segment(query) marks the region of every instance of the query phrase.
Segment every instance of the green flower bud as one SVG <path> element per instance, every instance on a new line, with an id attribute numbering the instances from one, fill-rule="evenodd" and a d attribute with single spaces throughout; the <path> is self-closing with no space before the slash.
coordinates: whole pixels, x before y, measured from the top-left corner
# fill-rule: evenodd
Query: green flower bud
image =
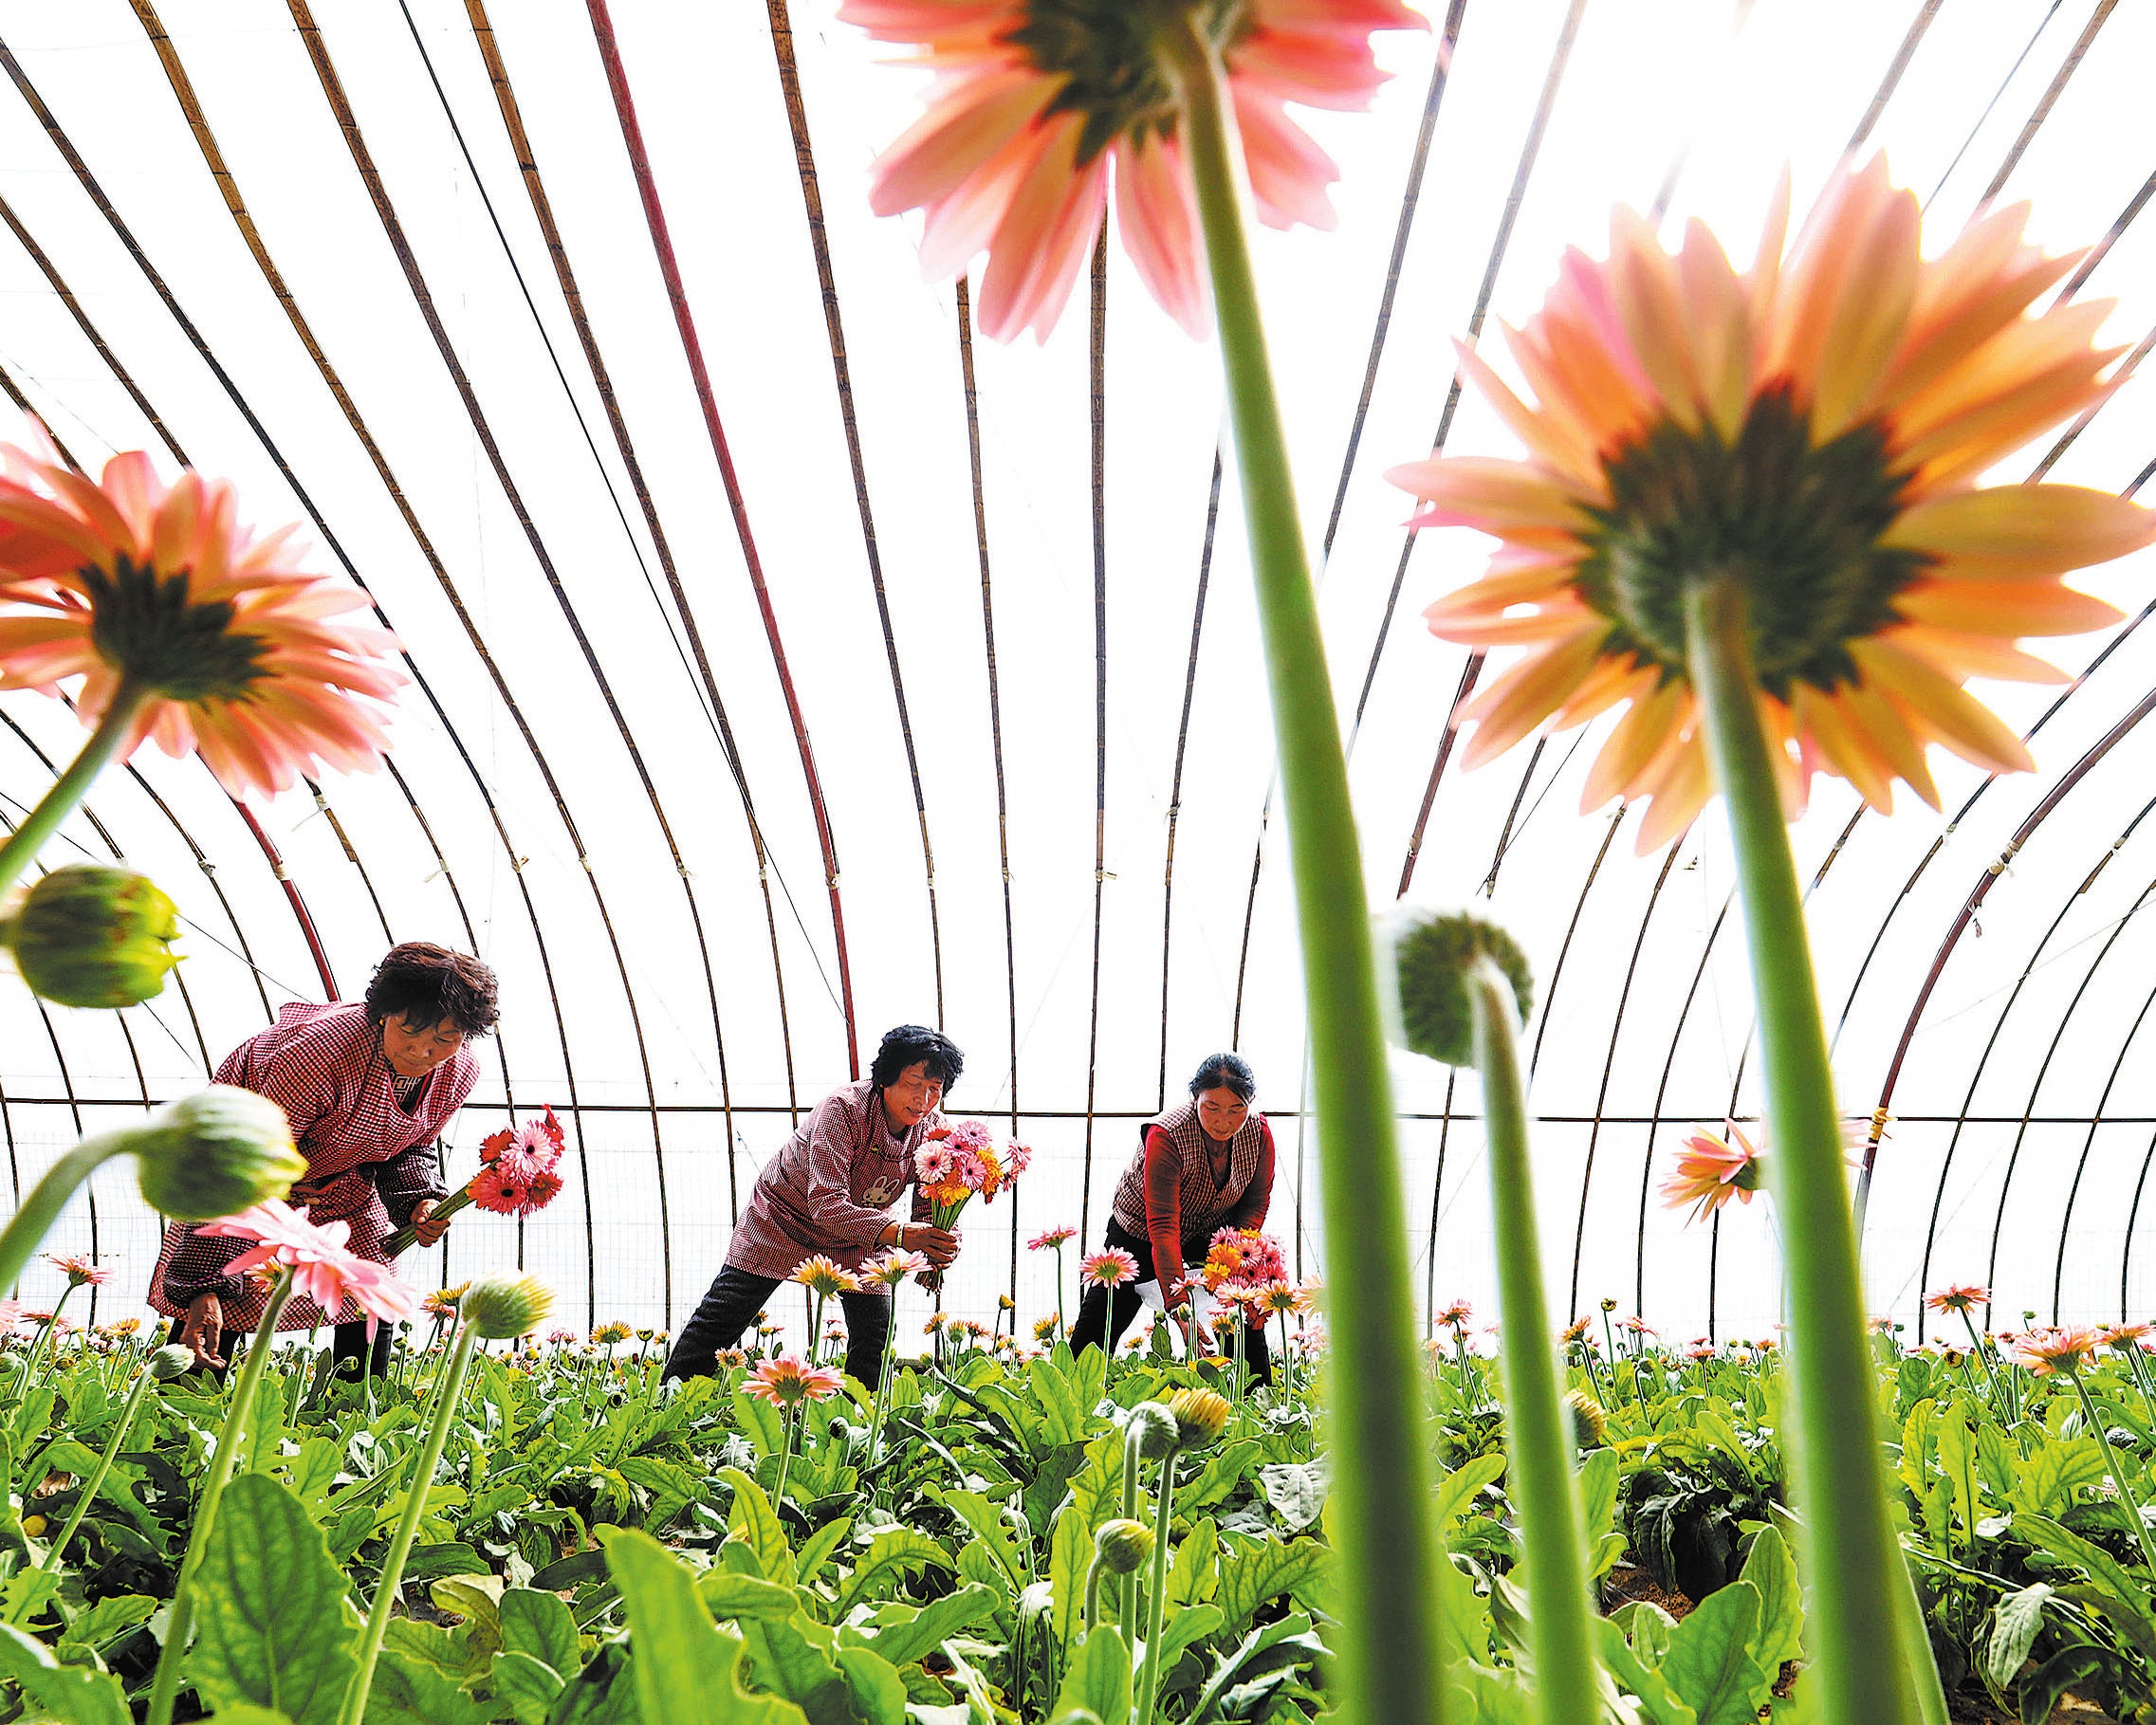
<path id="1" fill-rule="evenodd" d="M 1158 1402 L 1147 1401 L 1132 1408 L 1126 1426 L 1126 1444 L 1135 1449 L 1141 1459 L 1157 1460 L 1172 1453 L 1178 1444 L 1178 1431 L 1174 1416 L 1167 1405 Z"/>
<path id="2" fill-rule="evenodd" d="M 1118 1518 L 1104 1523 L 1096 1534 L 1096 1550 L 1103 1567 L 1112 1573 L 1126 1574 L 1136 1571 L 1151 1560 L 1155 1543 L 1154 1531 L 1138 1520 Z"/>
<path id="3" fill-rule="evenodd" d="M 232 1086 L 213 1085 L 158 1110 L 139 1126 L 113 1133 L 116 1149 L 134 1153 L 138 1160 L 138 1184 L 144 1199 L 164 1215 L 189 1221 L 231 1216 L 267 1199 L 284 1197 L 306 1169 L 281 1107 L 269 1099 Z"/>
<path id="4" fill-rule="evenodd" d="M 175 1381 L 194 1367 L 195 1357 L 190 1349 L 175 1345 L 165 1345 L 152 1351 L 147 1358 L 147 1370 L 153 1379 L 160 1383 Z"/>
<path id="5" fill-rule="evenodd" d="M 25 982 L 39 997 L 70 1006 L 120 1008 L 156 997 L 176 961 L 170 948 L 179 930 L 174 903 L 145 876 L 121 869 L 96 865 L 70 865 L 50 872 L 27 890 L 0 932 Z"/>
<path id="6" fill-rule="evenodd" d="M 483 1339 L 508 1339 L 529 1334 L 539 1328 L 553 1308 L 553 1290 L 534 1276 L 494 1272 L 473 1277 L 457 1306 L 462 1319 Z"/>
<path id="7" fill-rule="evenodd" d="M 1179 1447 L 1187 1449 L 1204 1447 L 1218 1440 L 1225 1429 L 1231 1413 L 1230 1403 L 1217 1392 L 1193 1388 L 1179 1391 L 1169 1401 L 1168 1407 L 1177 1425 Z"/>
<path id="8" fill-rule="evenodd" d="M 1392 927 L 1392 951 L 1402 1041 L 1412 1051 L 1455 1067 L 1474 1064 L 1473 1015 L 1468 980 L 1478 960 L 1488 959 L 1508 982 L 1523 1023 L 1533 1005 L 1533 978 L 1523 953 L 1510 936 L 1496 925 L 1468 914 L 1432 915 L 1426 913 Z"/>
<path id="9" fill-rule="evenodd" d="M 1578 1448 L 1587 1449 L 1597 1447 L 1604 1441 L 1607 1429 L 1607 1414 L 1597 1401 L 1584 1390 L 1576 1387 L 1566 1390 L 1563 1399 L 1572 1420 L 1576 1443 Z"/>

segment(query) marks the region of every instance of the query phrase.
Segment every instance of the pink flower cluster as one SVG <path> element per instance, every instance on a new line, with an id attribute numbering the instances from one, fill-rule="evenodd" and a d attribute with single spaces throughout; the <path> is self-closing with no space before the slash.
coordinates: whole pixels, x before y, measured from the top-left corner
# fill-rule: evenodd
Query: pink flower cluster
<path id="1" fill-rule="evenodd" d="M 969 1199 L 977 1194 L 988 1202 L 1031 1165 L 1032 1148 L 1017 1140 L 1005 1143 L 1000 1150 L 987 1128 L 977 1120 L 931 1129 L 914 1155 L 915 1173 L 937 1227 L 949 1227 Z"/>
<path id="2" fill-rule="evenodd" d="M 324 1312 L 336 1317 L 349 1299 L 364 1314 L 370 1337 L 379 1320 L 401 1321 L 411 1317 L 419 1301 L 416 1292 L 399 1279 L 387 1265 L 361 1258 L 345 1248 L 350 1224 L 341 1220 L 316 1225 L 280 1200 L 271 1199 L 233 1217 L 199 1224 L 200 1234 L 254 1240 L 258 1244 L 232 1260 L 227 1272 L 234 1276 L 279 1267 L 290 1270 L 293 1293 L 312 1298 Z"/>
<path id="3" fill-rule="evenodd" d="M 1290 1280 L 1280 1239 L 1266 1232 L 1224 1227 L 1214 1234 L 1209 1243 L 1207 1264 L 1225 1268 L 1214 1292 L 1230 1288 L 1259 1288 L 1274 1282 Z"/>
<path id="4" fill-rule="evenodd" d="M 497 1214 L 525 1217 L 543 1208 L 562 1189 L 562 1179 L 556 1169 L 566 1145 L 563 1130 L 550 1108 L 545 1108 L 539 1118 L 491 1135 L 481 1143 L 482 1170 L 466 1188 L 472 1202 Z"/>

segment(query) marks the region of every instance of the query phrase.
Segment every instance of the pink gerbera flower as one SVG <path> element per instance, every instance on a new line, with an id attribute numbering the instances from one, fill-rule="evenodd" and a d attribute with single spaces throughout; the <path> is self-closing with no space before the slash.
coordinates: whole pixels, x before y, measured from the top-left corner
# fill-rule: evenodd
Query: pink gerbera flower
<path id="1" fill-rule="evenodd" d="M 2017 1361 L 2040 1376 L 2059 1371 L 2071 1375 L 2104 1345 L 2103 1331 L 2092 1327 L 2077 1326 L 2058 1328 L 2021 1335 L 2015 1340 L 2012 1350 Z"/>
<path id="2" fill-rule="evenodd" d="M 175 758 L 197 751 L 228 791 L 275 793 L 326 767 L 371 769 L 385 747 L 386 703 L 405 678 L 393 663 L 394 639 L 377 628 L 329 620 L 367 606 L 357 586 L 298 569 L 288 528 L 259 539 L 239 523 L 231 486 L 187 470 L 168 487 L 141 450 L 113 456 L 97 481 L 12 447 L 0 450 L 0 687 L 46 689 L 82 678 L 73 705 L 85 724 L 99 722 L 124 688 L 139 704 L 119 747 L 123 761 L 148 737 Z"/>
<path id="3" fill-rule="evenodd" d="M 975 302 L 982 331 L 1003 340 L 1030 326 L 1044 340 L 1066 303 L 1105 211 L 1113 174 L 1118 229 L 1137 273 L 1161 306 L 1194 336 L 1207 323 L 1198 264 L 1195 193 L 1182 125 L 1183 95 L 1156 8 L 1131 6 L 1076 8 L 1065 0 L 844 0 L 838 14 L 880 41 L 918 47 L 937 79 L 926 114 L 875 165 L 870 202 L 878 215 L 925 209 L 922 265 L 931 278 L 962 272 L 985 250 L 988 254 Z M 1286 113 L 1286 103 L 1361 110 L 1383 81 L 1369 46 L 1374 30 L 1428 27 L 1397 0 L 1245 0 L 1243 5 L 1198 8 L 1196 21 L 1222 62 L 1258 215 L 1271 227 L 1334 225 L 1324 188 L 1339 176 L 1334 163 Z"/>
<path id="4" fill-rule="evenodd" d="M 1059 1249 L 1076 1236 L 1077 1229 L 1066 1225 L 1048 1229 L 1026 1242 L 1028 1250 L 1039 1251 Z"/>
<path id="5" fill-rule="evenodd" d="M 1020 1141 L 1012 1140 L 1006 1146 L 1004 1164 L 1005 1179 L 1015 1179 L 1028 1170 L 1035 1152 L 1030 1146 Z"/>
<path id="6" fill-rule="evenodd" d="M 797 1356 L 790 1354 L 761 1362 L 743 1386 L 750 1395 L 781 1408 L 792 1408 L 807 1403 L 824 1400 L 842 1389 L 843 1376 L 835 1369 L 808 1366 Z"/>
<path id="7" fill-rule="evenodd" d="M 1700 1129 L 1682 1142 L 1673 1171 L 1659 1188 L 1666 1207 L 1694 1206 L 1688 1221 L 1697 1221 L 1725 1206 L 1732 1198 L 1748 1205 L 1760 1185 L 1759 1148 L 1733 1121 L 1725 1123 L 1727 1141 Z"/>
<path id="8" fill-rule="evenodd" d="M 483 1168 L 466 1187 L 474 1204 L 494 1213 L 506 1215 L 522 1215 L 530 1203 L 531 1188 L 497 1165 L 489 1165 Z"/>
<path id="9" fill-rule="evenodd" d="M 932 1267 L 924 1254 L 894 1248 L 865 1261 L 859 1273 L 861 1282 L 894 1289 L 901 1286 L 908 1276 L 925 1274 Z"/>
<path id="10" fill-rule="evenodd" d="M 540 1119 L 530 1120 L 513 1129 L 491 1134 L 482 1145 L 482 1160 L 507 1178 L 527 1186 L 543 1174 L 552 1174 L 563 1151 L 563 1133 L 549 1108 Z"/>
<path id="11" fill-rule="evenodd" d="M 92 1260 L 79 1256 L 47 1254 L 47 1258 L 66 1275 L 70 1287 L 100 1286 L 109 1281 L 113 1274 L 110 1269 L 97 1266 Z"/>
<path id="12" fill-rule="evenodd" d="M 1935 1292 L 1926 1297 L 1924 1304 L 1936 1313 L 1967 1312 L 1976 1305 L 1990 1305 L 1991 1294 L 1987 1287 L 1973 1284 L 1949 1286 Z"/>
<path id="13" fill-rule="evenodd" d="M 325 1313 L 339 1314 L 349 1301 L 363 1314 L 371 1336 L 379 1319 L 399 1322 L 413 1316 L 419 1295 L 385 1266 L 359 1257 L 345 1248 L 350 1224 L 341 1220 L 314 1225 L 282 1201 L 272 1199 L 233 1217 L 198 1224 L 201 1234 L 255 1240 L 256 1246 L 232 1260 L 226 1273 L 236 1275 L 277 1265 L 290 1271 L 294 1292 L 314 1300 Z"/>
<path id="14" fill-rule="evenodd" d="M 2106 1328 L 2102 1332 L 2103 1345 L 2119 1349 L 2128 1349 L 2156 1333 L 2156 1326 L 2147 1322 L 2137 1322 Z"/>
<path id="15" fill-rule="evenodd" d="M 1464 1299 L 1456 1299 L 1435 1314 L 1435 1324 L 1449 1327 L 1457 1330 L 1464 1330 L 1472 1316 L 1471 1305 Z"/>
<path id="16" fill-rule="evenodd" d="M 1080 1281 L 1086 1285 L 1111 1289 L 1137 1278 L 1138 1265 L 1133 1254 L 1122 1248 L 1110 1248 L 1084 1256 L 1078 1268 Z"/>
<path id="17" fill-rule="evenodd" d="M 925 1143 L 915 1151 L 914 1163 L 917 1179 L 923 1185 L 939 1185 L 949 1178 L 953 1168 L 953 1151 L 949 1147 L 947 1136 Z"/>

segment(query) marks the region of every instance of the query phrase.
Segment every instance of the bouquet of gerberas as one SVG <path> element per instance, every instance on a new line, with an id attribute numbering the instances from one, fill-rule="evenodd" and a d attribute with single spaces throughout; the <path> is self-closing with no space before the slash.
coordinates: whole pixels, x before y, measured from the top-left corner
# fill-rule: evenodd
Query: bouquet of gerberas
<path id="1" fill-rule="evenodd" d="M 562 1188 L 562 1180 L 557 1168 L 565 1146 L 564 1131 L 550 1107 L 543 1109 L 540 1116 L 513 1129 L 505 1129 L 487 1137 L 480 1147 L 482 1168 L 466 1185 L 434 1207 L 433 1219 L 444 1219 L 473 1203 L 495 1213 L 524 1218 L 544 1208 Z M 385 1254 L 394 1257 L 415 1242 L 416 1230 L 406 1226 L 384 1241 Z"/>
<path id="2" fill-rule="evenodd" d="M 1032 1150 L 1021 1142 L 1008 1141 L 999 1150 L 987 1128 L 980 1121 L 967 1121 L 931 1130 L 915 1154 L 915 1170 L 920 1189 L 929 1205 L 931 1220 L 936 1227 L 949 1230 L 975 1194 L 988 1203 L 1030 1165 Z"/>
<path id="3" fill-rule="evenodd" d="M 1238 1229 L 1231 1226 L 1219 1229 L 1210 1239 L 1207 1256 L 1198 1274 L 1207 1291 L 1218 1294 L 1228 1289 L 1261 1289 L 1278 1281 L 1288 1280 L 1281 1245 L 1278 1239 L 1259 1229 Z"/>

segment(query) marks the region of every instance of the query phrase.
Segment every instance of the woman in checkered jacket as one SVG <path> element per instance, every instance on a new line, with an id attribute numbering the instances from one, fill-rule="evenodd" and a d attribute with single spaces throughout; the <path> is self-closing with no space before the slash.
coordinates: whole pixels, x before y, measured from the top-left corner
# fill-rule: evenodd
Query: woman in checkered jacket
<path id="1" fill-rule="evenodd" d="M 490 1033 L 498 1017 L 495 974 L 477 959 L 427 942 L 399 944 L 380 962 L 360 1002 L 287 1003 L 273 1025 L 234 1049 L 218 1068 L 215 1081 L 254 1091 L 282 1106 L 308 1169 L 289 1197 L 314 1222 L 347 1221 L 350 1251 L 377 1262 L 387 1261 L 381 1244 L 396 1229 L 412 1226 L 421 1245 L 434 1244 L 450 1223 L 431 1214 L 447 1194 L 437 1178 L 436 1140 L 476 1084 L 477 1059 L 469 1043 Z M 226 1275 L 226 1266 L 252 1242 L 203 1235 L 187 1223 L 169 1226 L 150 1286 L 149 1304 L 181 1322 L 174 1340 L 192 1349 L 200 1366 L 222 1371 L 221 1339 L 248 1332 L 259 1322 L 267 1296 L 260 1283 Z M 333 1324 L 337 1370 L 386 1372 L 391 1330 L 382 1326 L 368 1346 L 365 1322 L 356 1308 L 325 1312 L 310 1298 L 294 1296 L 279 1317 L 281 1331 Z"/>
<path id="2" fill-rule="evenodd" d="M 1071 1338 L 1073 1349 L 1115 1344 L 1143 1303 L 1136 1284 L 1157 1282 L 1163 1305 L 1170 1312 L 1187 1300 L 1214 1234 L 1222 1228 L 1261 1229 L 1268 1212 L 1276 1158 L 1271 1128 L 1252 1105 L 1256 1087 L 1252 1069 L 1239 1055 L 1224 1053 L 1207 1057 L 1189 1085 L 1190 1101 L 1163 1113 L 1141 1128 L 1141 1145 L 1118 1183 L 1104 1244 L 1130 1253 L 1137 1264 L 1137 1276 L 1114 1288 L 1094 1287 L 1084 1294 Z M 1245 1364 L 1258 1382 L 1270 1382 L 1270 1364 L 1262 1325 L 1252 1325 L 1245 1330 Z"/>

